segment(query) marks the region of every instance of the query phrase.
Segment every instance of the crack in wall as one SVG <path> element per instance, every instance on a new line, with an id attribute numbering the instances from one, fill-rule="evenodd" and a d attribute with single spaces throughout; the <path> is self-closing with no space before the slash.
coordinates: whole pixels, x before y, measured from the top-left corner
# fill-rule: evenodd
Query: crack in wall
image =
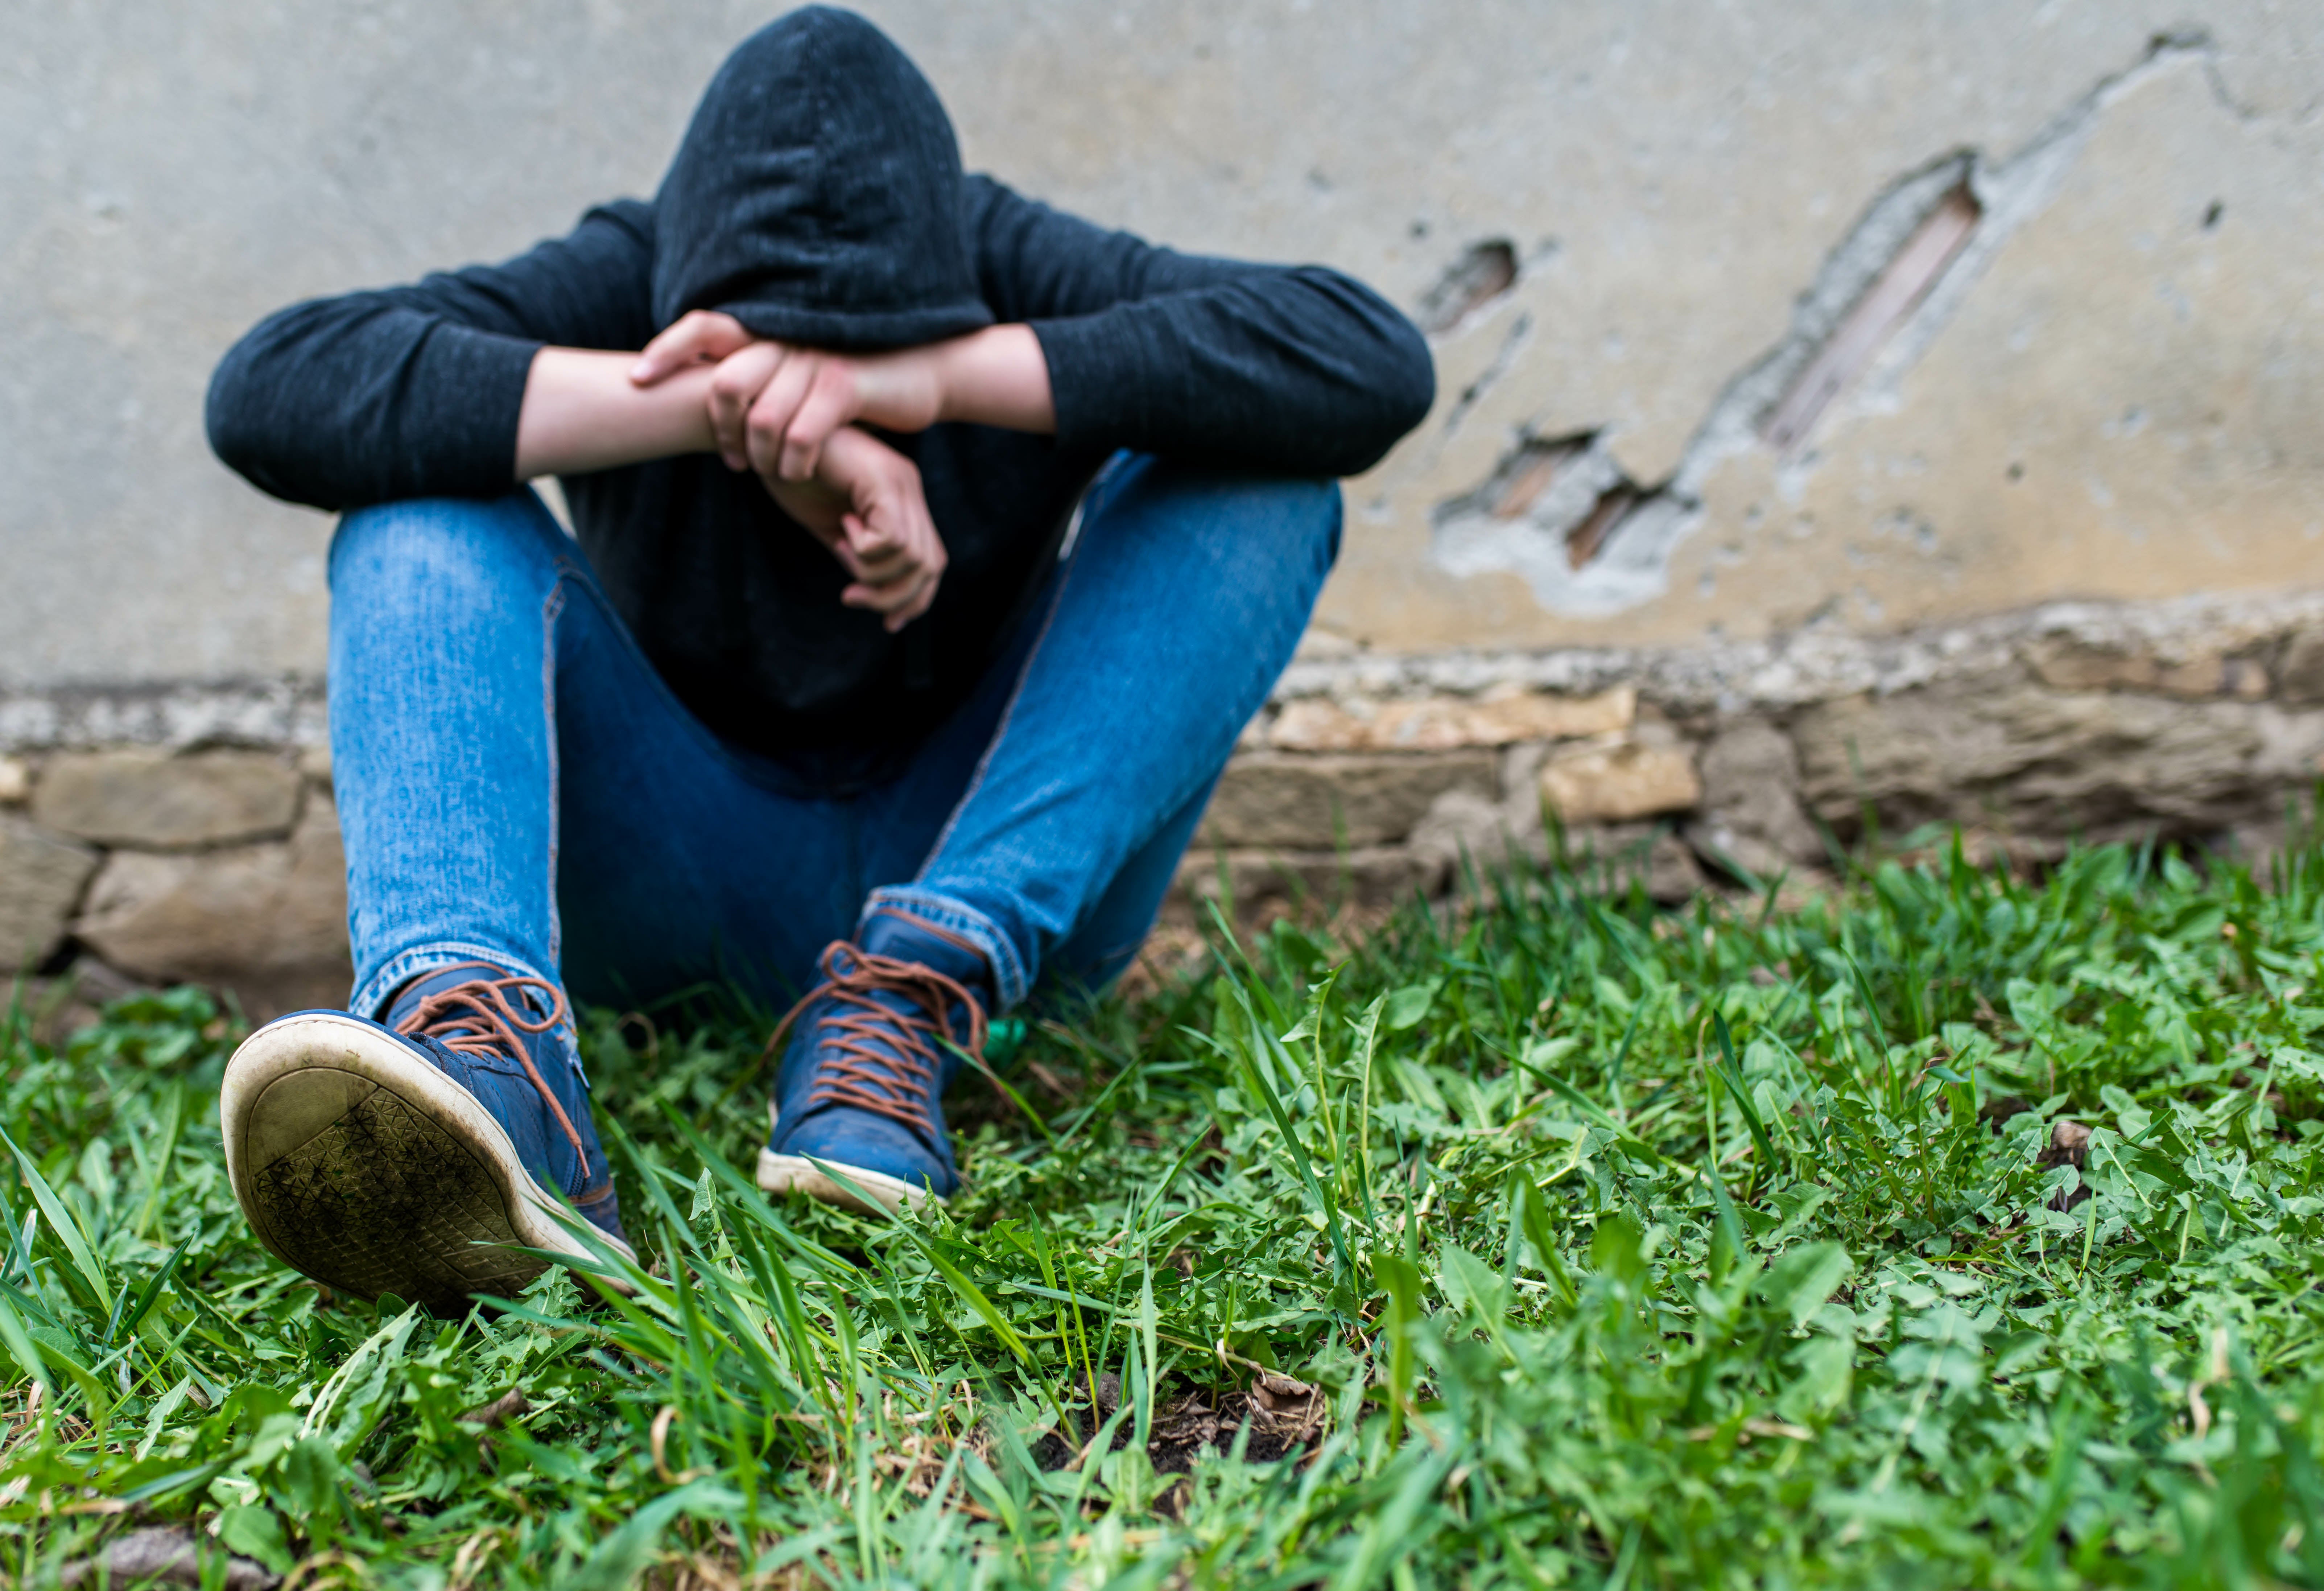
<path id="1" fill-rule="evenodd" d="M 1513 289 L 1519 275 L 1519 262 L 1514 244 L 1507 238 L 1492 238 L 1470 245 L 1421 299 L 1416 313 L 1423 332 L 1434 338 L 1452 330 L 1480 309 Z"/>
<path id="2" fill-rule="evenodd" d="M 1670 477 L 1651 486 L 1628 479 L 1607 447 L 1603 430 L 1551 438 L 1524 430 L 1485 482 L 1440 503 L 1432 515 L 1432 557 L 1455 577 L 1511 571 L 1526 580 L 1542 607 L 1559 616 L 1600 617 L 1628 610 L 1665 593 L 1674 552 L 1702 520 L 1702 489 L 1719 464 L 1756 447 L 1776 449 L 1786 485 L 1795 485 L 1820 462 L 1812 440 L 1819 421 L 1841 407 L 1859 412 L 1896 404 L 1902 380 L 1940 333 L 2006 242 L 2052 201 L 2107 107 L 2155 73 L 2191 60 L 2210 71 L 2216 49 L 2205 32 L 2157 34 L 2133 63 L 2101 79 L 2004 161 L 1970 148 L 1947 153 L 1894 181 L 1869 203 L 1798 298 L 1784 338 L 1727 382 L 1697 426 Z M 1515 337 L 1447 417 L 1448 432 L 1506 367 L 1517 345 Z M 1472 267 L 1465 254 L 1438 289 Z"/>

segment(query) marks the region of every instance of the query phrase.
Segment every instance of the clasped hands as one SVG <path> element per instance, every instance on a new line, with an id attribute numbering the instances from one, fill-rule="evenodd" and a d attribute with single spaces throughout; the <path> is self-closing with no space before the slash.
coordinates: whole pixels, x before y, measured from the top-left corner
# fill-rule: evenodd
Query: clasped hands
<path id="1" fill-rule="evenodd" d="M 853 577 L 842 601 L 880 614 L 890 634 L 927 612 L 947 562 L 914 464 L 863 428 L 908 432 L 949 421 L 1045 434 L 1056 431 L 1056 411 L 1045 351 L 1029 325 L 1003 324 L 920 347 L 874 355 L 844 355 L 761 339 L 727 314 L 697 310 L 677 320 L 639 355 L 558 346 L 538 348 L 528 373 L 516 435 L 514 479 L 583 474 L 714 449 L 733 469 L 754 471 L 780 506 L 825 544 Z"/>
<path id="2" fill-rule="evenodd" d="M 715 449 L 730 469 L 754 472 L 783 511 L 820 540 L 853 578 L 840 600 L 880 614 L 891 634 L 928 611 L 948 561 L 913 462 L 859 427 L 865 423 L 897 431 L 918 431 L 944 418 L 943 346 L 870 356 L 840 355 L 760 338 L 729 315 L 696 310 L 679 319 L 650 343 L 629 375 L 635 386 L 648 389 L 686 370 L 712 365 L 706 401 Z"/>

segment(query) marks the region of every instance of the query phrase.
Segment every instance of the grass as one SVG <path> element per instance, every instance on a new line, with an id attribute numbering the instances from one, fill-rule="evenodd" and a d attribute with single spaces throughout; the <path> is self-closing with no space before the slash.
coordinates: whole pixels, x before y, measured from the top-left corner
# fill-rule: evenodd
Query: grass
<path id="1" fill-rule="evenodd" d="M 0 1575 L 40 1586 L 134 1527 L 190 1526 L 220 1586 L 229 1549 L 308 1586 L 1527 1586 L 2324 1585 L 2324 1202 L 2315 1144 L 2324 1127 L 2324 854 L 2310 846 L 2269 880 L 2120 848 L 2084 851 L 2029 883 L 1944 861 L 1864 871 L 1838 900 L 1793 914 L 1706 900 L 1680 916 L 1540 874 L 1492 880 L 1458 912 L 1406 911 L 1351 952 L 1283 924 L 1150 998 L 1034 1031 L 1011 1080 L 1043 1121 L 980 1105 L 965 1136 L 973 1189 L 944 1215 L 886 1223 L 760 1198 L 746 1178 L 763 1110 L 752 1033 L 709 1023 L 682 1038 L 601 1018 L 587 1045 L 631 1223 L 654 1263 L 635 1300 L 598 1305 L 590 1278 L 556 1270 L 503 1310 L 452 1323 L 322 1295 L 262 1254 L 226 1192 L 213 1112 L 233 1027 L 192 990 L 123 1002 L 54 1054 L 11 1030 L 1 1090 Z M 2080 1167 L 2045 1152 L 2064 1118 L 2091 1127 Z"/>

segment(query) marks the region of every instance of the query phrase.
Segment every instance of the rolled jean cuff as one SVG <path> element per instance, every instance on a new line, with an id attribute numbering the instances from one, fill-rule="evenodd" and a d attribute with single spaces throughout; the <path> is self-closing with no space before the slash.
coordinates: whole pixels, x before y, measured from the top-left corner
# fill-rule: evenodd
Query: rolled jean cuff
<path id="1" fill-rule="evenodd" d="M 996 1003 L 989 1015 L 998 1015 L 1021 1003 L 1026 996 L 1029 977 L 1023 961 L 1007 935 L 986 916 L 955 899 L 913 886 L 883 886 L 874 890 L 867 901 L 858 926 L 883 907 L 907 911 L 969 939 L 984 957 L 992 972 Z"/>
<path id="2" fill-rule="evenodd" d="M 514 976 L 536 978 L 561 988 L 555 975 L 542 972 L 505 950 L 467 942 L 444 941 L 410 948 L 400 952 L 355 989 L 347 1007 L 352 1013 L 374 1021 L 383 1020 L 384 1007 L 396 991 L 417 977 L 436 969 L 469 961 L 487 961 Z"/>

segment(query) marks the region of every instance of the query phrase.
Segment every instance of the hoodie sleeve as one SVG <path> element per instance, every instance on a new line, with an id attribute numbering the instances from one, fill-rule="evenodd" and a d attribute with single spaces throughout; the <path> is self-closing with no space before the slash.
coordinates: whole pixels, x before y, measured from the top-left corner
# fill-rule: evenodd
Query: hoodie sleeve
<path id="1" fill-rule="evenodd" d="M 1184 255 L 1056 212 L 982 177 L 969 180 L 968 223 L 984 296 L 1001 319 L 1030 323 L 1048 362 L 1061 444 L 1101 449 L 1127 448 L 1300 476 L 1347 476 L 1368 468 L 1424 418 L 1435 394 L 1433 365 L 1424 339 L 1408 320 L 1368 287 L 1324 267 L 1263 265 Z"/>
<path id="2" fill-rule="evenodd" d="M 513 486 L 517 424 L 532 356 L 541 345 L 636 349 L 650 337 L 651 208 L 635 200 L 591 210 L 573 232 L 506 263 L 432 275 L 414 285 L 309 301 L 269 316 L 232 347 L 212 377 L 205 412 L 210 443 L 220 458 L 263 490 L 286 500 L 337 510 L 421 495 L 494 495 Z"/>

